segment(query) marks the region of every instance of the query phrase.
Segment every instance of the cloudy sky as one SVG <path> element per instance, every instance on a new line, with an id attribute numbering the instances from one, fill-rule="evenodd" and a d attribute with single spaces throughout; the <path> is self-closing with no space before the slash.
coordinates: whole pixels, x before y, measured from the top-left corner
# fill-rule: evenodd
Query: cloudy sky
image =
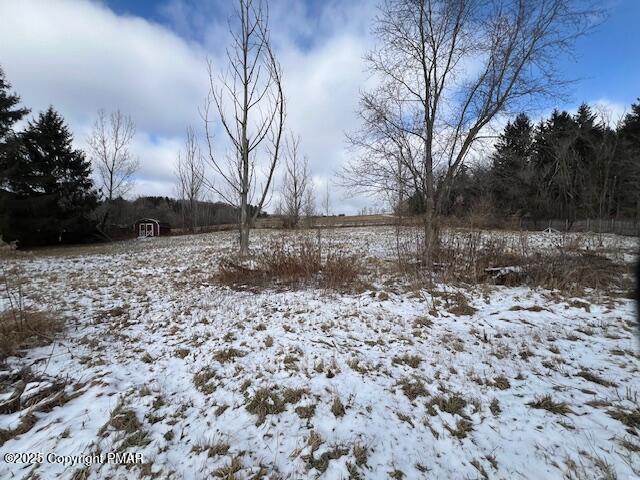
<path id="1" fill-rule="evenodd" d="M 203 125 L 198 111 L 207 94 L 206 58 L 223 67 L 220 61 L 228 40 L 227 25 L 231 2 L 226 0 L 101 0 L 0 0 L 0 65 L 22 100 L 35 113 L 51 105 L 58 109 L 72 127 L 78 146 L 83 148 L 99 107 L 110 111 L 118 108 L 132 116 L 138 128 L 133 149 L 141 163 L 132 195 L 172 195 L 174 191 L 174 164 L 188 124 L 201 131 Z M 348 157 L 343 133 L 357 129 L 356 111 L 359 91 L 369 81 L 362 58 L 373 42 L 368 30 L 375 11 L 375 0 L 276 0 L 270 2 L 270 20 L 275 48 L 283 69 L 288 108 L 288 125 L 302 136 L 302 148 L 307 153 L 317 190 L 321 191 Z M 558 68 L 570 78 L 578 79 L 567 103 L 557 107 L 571 109 L 583 101 L 606 104 L 619 114 L 640 96 L 640 62 L 636 48 L 640 43 L 640 2 L 633 0 L 609 0 L 610 17 L 595 33 L 578 41 L 575 58 L 560 59 Z M 354 213 L 372 200 L 334 188 L 332 211 Z"/>

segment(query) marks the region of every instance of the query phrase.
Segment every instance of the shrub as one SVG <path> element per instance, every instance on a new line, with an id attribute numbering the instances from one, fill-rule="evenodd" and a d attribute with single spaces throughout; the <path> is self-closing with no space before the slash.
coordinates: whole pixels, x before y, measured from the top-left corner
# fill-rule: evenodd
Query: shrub
<path id="1" fill-rule="evenodd" d="M 483 237 L 482 232 L 476 231 L 445 236 L 440 246 L 434 253 L 434 271 L 441 276 L 443 282 L 482 283 L 516 286 L 523 285 L 558 290 L 570 295 L 579 295 L 586 289 L 590 289 L 627 291 L 631 286 L 628 277 L 629 267 L 614 261 L 606 256 L 592 252 L 580 251 L 573 248 L 560 248 L 543 253 L 531 251 L 524 238 L 520 240 L 519 245 L 510 244 L 506 238 Z"/>
<path id="2" fill-rule="evenodd" d="M 229 257 L 221 260 L 216 280 L 223 284 L 236 287 L 260 287 L 264 288 L 272 286 L 313 285 L 324 288 L 338 289 L 356 285 L 363 265 L 355 256 L 351 256 L 342 251 L 329 248 L 325 249 L 324 262 L 318 244 L 310 239 L 291 241 L 281 239 L 257 251 L 250 260 L 242 261 Z"/>

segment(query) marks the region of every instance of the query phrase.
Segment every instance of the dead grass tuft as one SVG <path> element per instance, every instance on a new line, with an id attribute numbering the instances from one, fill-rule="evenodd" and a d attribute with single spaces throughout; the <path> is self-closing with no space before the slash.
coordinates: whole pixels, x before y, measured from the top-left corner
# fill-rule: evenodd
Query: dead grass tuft
<path id="1" fill-rule="evenodd" d="M 412 380 L 408 378 L 404 378 L 397 383 L 401 388 L 404 394 L 408 399 L 412 401 L 419 397 L 427 395 L 427 391 L 425 387 L 423 382 L 418 378 Z"/>
<path id="2" fill-rule="evenodd" d="M 550 395 L 545 395 L 537 398 L 533 401 L 527 403 L 527 405 L 533 408 L 539 409 L 543 409 L 555 414 L 566 415 L 573 412 L 570 408 L 566 402 L 558 402 L 554 401 Z"/>
<path id="3" fill-rule="evenodd" d="M 502 411 L 501 409 L 499 400 L 495 397 L 491 402 L 489 408 L 491 412 L 494 416 L 499 416 Z"/>
<path id="4" fill-rule="evenodd" d="M 498 388 L 498 389 L 503 390 L 509 389 L 511 385 L 510 384 L 509 380 L 503 375 L 499 375 L 493 379 L 493 385 Z"/>
<path id="5" fill-rule="evenodd" d="M 466 438 L 469 433 L 473 430 L 473 425 L 471 421 L 465 418 L 457 419 L 455 430 L 448 426 L 447 428 L 452 435 L 453 436 L 460 439 Z"/>
<path id="6" fill-rule="evenodd" d="M 183 348 L 179 348 L 174 351 L 174 355 L 179 358 L 183 359 L 189 355 L 190 351 L 189 349 Z"/>
<path id="7" fill-rule="evenodd" d="M 283 239 L 275 241 L 266 247 L 255 253 L 251 261 L 242 263 L 233 258 L 224 258 L 220 263 L 217 279 L 222 284 L 234 287 L 243 287 L 266 288 L 276 286 L 313 285 L 320 287 L 338 290 L 357 287 L 359 278 L 364 269 L 361 260 L 357 257 L 331 247 L 327 247 L 321 250 L 316 242 L 308 239 L 289 241 Z"/>
<path id="8" fill-rule="evenodd" d="M 349 453 L 349 449 L 344 447 L 335 446 L 329 450 L 326 451 L 316 458 L 313 453 L 303 457 L 307 464 L 307 469 L 315 469 L 322 474 L 326 471 L 331 460 L 335 460 Z"/>
<path id="9" fill-rule="evenodd" d="M 208 457 L 213 457 L 217 456 L 226 455 L 230 449 L 230 445 L 225 442 L 217 442 L 207 448 Z"/>
<path id="10" fill-rule="evenodd" d="M 629 427 L 636 428 L 640 428 L 640 407 L 632 410 L 626 410 L 617 406 L 615 409 L 611 409 L 607 412 L 610 417 L 615 419 L 619 421 L 625 425 Z"/>
<path id="11" fill-rule="evenodd" d="M 63 322 L 44 312 L 20 309 L 11 309 L 0 313 L 0 361 L 14 354 L 21 349 L 45 345 L 51 343 L 55 337 L 63 328 Z"/>
<path id="12" fill-rule="evenodd" d="M 215 390 L 216 386 L 209 382 L 216 377 L 215 372 L 209 368 L 204 368 L 199 372 L 195 374 L 193 378 L 193 382 L 197 389 L 203 393 L 209 395 Z"/>
<path id="13" fill-rule="evenodd" d="M 256 422 L 257 426 L 263 424 L 267 415 L 272 415 L 279 414 L 285 411 L 285 402 L 276 391 L 267 388 L 263 388 L 256 391 L 253 397 L 251 397 L 245 405 L 246 410 L 250 413 L 256 415 L 258 418 Z"/>
<path id="14" fill-rule="evenodd" d="M 15 429 L 0 429 L 0 448 L 6 441 L 10 440 L 31 430 L 37 421 L 36 416 L 30 413 L 25 415 L 20 419 L 20 423 L 18 425 Z"/>
<path id="15" fill-rule="evenodd" d="M 242 357 L 247 353 L 232 347 L 231 347 L 216 351 L 213 355 L 214 359 L 221 363 L 225 363 L 230 362 L 235 360 L 235 358 Z"/>
<path id="16" fill-rule="evenodd" d="M 433 323 L 433 321 L 427 317 L 419 317 L 414 320 L 413 324 L 414 328 L 419 328 L 423 327 L 424 328 L 428 328 L 432 327 Z"/>
<path id="17" fill-rule="evenodd" d="M 237 477 L 234 475 L 238 472 L 243 468 L 242 462 L 240 458 L 236 456 L 232 458 L 228 464 L 213 471 L 213 476 L 227 480 L 235 480 Z"/>
<path id="18" fill-rule="evenodd" d="M 396 356 L 392 359 L 393 364 L 400 365 L 406 365 L 412 368 L 418 368 L 422 362 L 422 358 L 417 355 L 411 355 L 405 354 L 401 356 Z"/>
<path id="19" fill-rule="evenodd" d="M 293 404 L 297 403 L 301 400 L 303 396 L 309 394 L 308 388 L 288 388 L 283 391 L 283 399 L 285 403 L 289 403 Z"/>
<path id="20" fill-rule="evenodd" d="M 338 418 L 344 416 L 346 412 L 344 406 L 342 402 L 338 396 L 335 396 L 333 402 L 332 401 L 331 411 L 336 418 Z"/>
<path id="21" fill-rule="evenodd" d="M 609 381 L 586 369 L 582 369 L 575 375 L 583 378 L 588 381 L 607 387 L 613 387 L 618 386 L 613 382 Z"/>
<path id="22" fill-rule="evenodd" d="M 355 443 L 353 447 L 353 453 L 356 463 L 356 465 L 361 466 L 366 465 L 368 456 L 367 448 L 363 445 L 359 443 Z"/>
<path id="23" fill-rule="evenodd" d="M 112 413 L 109 423 L 115 430 L 122 431 L 129 434 L 135 433 L 140 430 L 142 426 L 133 410 L 126 410 L 119 406 Z"/>
<path id="24" fill-rule="evenodd" d="M 294 411 L 295 411 L 298 416 L 302 419 L 311 419 L 315 415 L 316 405 L 314 404 L 309 404 L 311 405 L 304 406 L 300 406 L 296 407 Z"/>
<path id="25" fill-rule="evenodd" d="M 464 409 L 468 402 L 462 397 L 456 394 L 454 394 L 447 396 L 437 396 L 432 398 L 426 405 L 428 413 L 433 416 L 437 414 L 433 407 L 437 406 L 440 411 L 455 415 L 465 416 Z"/>

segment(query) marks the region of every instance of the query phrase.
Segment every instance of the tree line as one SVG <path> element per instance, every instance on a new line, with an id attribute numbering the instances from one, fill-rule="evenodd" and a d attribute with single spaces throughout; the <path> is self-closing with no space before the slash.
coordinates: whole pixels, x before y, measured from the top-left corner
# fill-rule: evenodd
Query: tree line
<path id="1" fill-rule="evenodd" d="M 599 218 L 638 219 L 640 214 L 640 100 L 618 121 L 612 126 L 608 112 L 598 112 L 586 104 L 582 104 L 575 114 L 556 110 L 536 124 L 523 112 L 507 123 L 498 139 L 493 153 L 488 160 L 464 166 L 456 173 L 445 199 L 443 209 L 446 214 L 457 214 L 470 211 L 481 205 L 494 215 L 502 217 L 513 216 L 539 221 L 562 219 L 571 224 L 578 219 Z M 411 211 L 420 212 L 422 207 L 413 194 L 409 203 Z"/>

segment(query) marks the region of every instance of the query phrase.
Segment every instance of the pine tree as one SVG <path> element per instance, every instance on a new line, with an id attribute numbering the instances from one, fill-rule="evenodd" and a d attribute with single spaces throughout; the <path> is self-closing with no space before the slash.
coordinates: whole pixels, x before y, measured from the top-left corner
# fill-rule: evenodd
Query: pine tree
<path id="1" fill-rule="evenodd" d="M 15 170 L 19 153 L 19 142 L 14 130 L 15 123 L 22 119 L 29 111 L 28 109 L 19 107 L 20 100 L 19 96 L 11 92 L 11 86 L 6 80 L 2 68 L 0 68 L 0 239 L 7 240 L 3 225 L 8 211 L 11 194 L 7 190 L 7 180 Z"/>
<path id="2" fill-rule="evenodd" d="M 2 68 L 0 68 L 0 189 L 4 189 L 6 179 L 15 163 L 15 159 L 17 154 L 17 140 L 13 128 L 16 123 L 29 113 L 29 109 L 17 107 L 20 101 L 20 97 L 15 94 L 10 92 L 11 86 L 6 80 Z"/>
<path id="3" fill-rule="evenodd" d="M 616 214 L 621 214 L 640 218 L 640 97 L 638 103 L 632 104 L 632 111 L 626 114 L 617 133 L 619 138 L 615 169 L 617 182 L 614 197 Z"/>
<path id="4" fill-rule="evenodd" d="M 500 212 L 507 214 L 523 213 L 528 209 L 531 185 L 530 176 L 530 163 L 533 150 L 533 126 L 526 114 L 520 113 L 513 122 L 508 122 L 496 145 L 496 151 L 492 157 L 491 180 L 490 187 L 494 203 Z"/>
<path id="5" fill-rule="evenodd" d="M 567 112 L 554 110 L 550 118 L 539 125 L 536 131 L 534 142 L 535 159 L 533 163 L 536 181 L 536 217 L 541 218 L 562 218 L 573 222 L 576 217 L 577 197 L 579 192 L 575 174 L 578 162 L 574 150 L 574 144 L 577 130 L 574 118 Z"/>
<path id="6" fill-rule="evenodd" d="M 82 151 L 72 149 L 72 136 L 62 117 L 51 107 L 45 112 L 41 113 L 36 121 L 31 121 L 26 129 L 20 136 L 20 152 L 11 173 L 6 180 L 7 188 L 10 193 L 8 208 L 3 218 L 2 230 L 8 240 L 18 240 L 21 245 L 44 244 L 79 241 L 92 232 L 94 226 L 89 220 L 89 214 L 97 206 L 98 198 L 90 176 L 91 168 Z"/>
<path id="7" fill-rule="evenodd" d="M 13 125 L 29 113 L 29 110 L 25 108 L 17 108 L 21 98 L 14 93 L 10 93 L 11 86 L 6 80 L 2 69 L 0 66 L 0 142 L 6 139 L 8 135 L 12 132 Z"/>

